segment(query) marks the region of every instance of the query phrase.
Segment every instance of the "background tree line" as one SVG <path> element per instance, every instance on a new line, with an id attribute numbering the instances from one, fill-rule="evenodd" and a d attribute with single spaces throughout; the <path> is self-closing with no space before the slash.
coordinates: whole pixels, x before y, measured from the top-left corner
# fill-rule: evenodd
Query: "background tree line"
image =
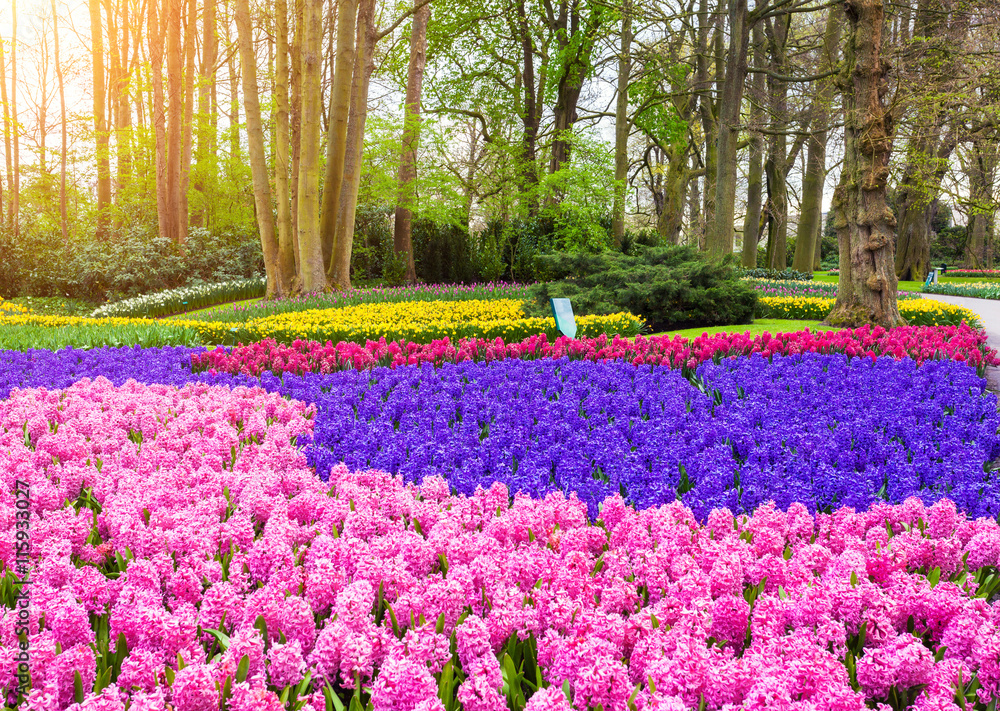
<path id="1" fill-rule="evenodd" d="M 744 265 L 818 269 L 823 254 L 824 204 L 831 206 L 840 259 L 876 255 L 878 283 L 926 276 L 943 206 L 961 217 L 965 233 L 948 232 L 947 254 L 971 267 L 992 265 L 996 198 L 999 10 L 985 0 L 433 0 L 104 0 L 36 3 L 12 0 L 0 42 L 0 101 L 5 161 L 0 172 L 5 240 L 66 251 L 65 259 L 146 249 L 177 266 L 178 280 L 197 261 L 199 275 L 226 272 L 226 264 L 264 261 L 270 294 L 348 287 L 352 278 L 531 278 L 535 253 L 629 248 L 636 242 L 694 245 L 712 254 L 738 253 Z M 217 263 L 193 251 L 223 249 Z M 259 257 L 247 257 L 247 240 L 259 242 Z"/>

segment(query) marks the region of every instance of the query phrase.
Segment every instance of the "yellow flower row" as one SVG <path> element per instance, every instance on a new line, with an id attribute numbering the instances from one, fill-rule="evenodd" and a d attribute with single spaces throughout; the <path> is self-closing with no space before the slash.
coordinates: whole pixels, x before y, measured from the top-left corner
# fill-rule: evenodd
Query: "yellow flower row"
<path id="1" fill-rule="evenodd" d="M 0 316 L 11 314 L 26 314 L 30 312 L 26 307 L 16 303 L 4 300 L 0 297 Z"/>
<path id="2" fill-rule="evenodd" d="M 304 340 L 364 342 L 381 338 L 422 342 L 448 337 L 453 339 L 472 336 L 518 340 L 539 333 L 556 334 L 553 318 L 525 318 L 519 300 L 439 301 L 421 301 L 373 304 L 285 313 L 238 323 L 186 320 L 157 321 L 152 319 L 111 317 L 98 319 L 70 316 L 46 316 L 31 314 L 0 315 L 0 326 L 111 327 L 161 324 L 165 326 L 187 328 L 196 331 L 205 344 L 247 342 L 269 338 L 285 342 Z M 604 316 L 581 316 L 577 318 L 578 337 L 618 333 L 629 336 L 637 334 L 643 326 L 643 319 L 626 313 Z"/>
<path id="3" fill-rule="evenodd" d="M 957 325 L 964 321 L 975 328 L 981 326 L 978 315 L 966 308 L 930 299 L 899 300 L 898 307 L 901 316 L 911 325 Z M 835 298 L 795 297 L 761 297 L 758 302 L 759 316 L 763 318 L 778 318 L 812 320 L 822 320 L 830 313 L 836 302 Z"/>

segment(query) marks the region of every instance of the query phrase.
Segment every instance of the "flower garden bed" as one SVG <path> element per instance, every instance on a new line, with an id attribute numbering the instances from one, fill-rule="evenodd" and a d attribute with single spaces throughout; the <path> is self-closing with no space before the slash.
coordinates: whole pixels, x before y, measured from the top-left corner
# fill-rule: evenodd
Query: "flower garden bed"
<path id="1" fill-rule="evenodd" d="M 976 314 L 967 308 L 928 299 L 914 299 L 898 301 L 899 314 L 911 325 L 927 326 L 944 325 L 957 325 L 964 322 L 976 327 L 980 326 L 979 320 Z M 757 316 L 764 318 L 803 319 L 823 320 L 835 306 L 835 298 L 810 297 L 805 296 L 763 296 L 758 301 Z"/>
<path id="2" fill-rule="evenodd" d="M 563 358 L 592 361 L 627 360 L 635 364 L 660 365 L 677 368 L 693 368 L 707 360 L 756 354 L 766 357 L 806 353 L 840 353 L 852 357 L 874 357 L 911 358 L 919 364 L 927 360 L 946 359 L 965 361 L 982 375 L 984 367 L 1000 363 L 986 344 L 985 333 L 964 324 L 957 326 L 909 326 L 890 329 L 865 327 L 835 331 L 806 331 L 750 336 L 743 333 L 723 333 L 692 338 L 661 336 L 625 338 L 619 336 L 571 339 L 561 336 L 551 341 L 543 334 L 512 343 L 498 339 L 439 339 L 427 344 L 408 342 L 368 341 L 363 345 L 347 342 L 294 341 L 291 345 L 268 340 L 238 346 L 191 353 L 192 369 L 258 376 L 267 370 L 276 374 L 328 373 L 344 369 L 363 369 L 381 366 L 395 367 L 428 363 L 435 365 L 472 361 Z"/>
<path id="3" fill-rule="evenodd" d="M 257 389 L 128 385 L 117 387 L 100 378 L 60 391 L 20 391 L 0 406 L 6 491 L 12 490 L 14 471 L 32 486 L 31 671 L 35 686 L 23 708 L 166 709 L 320 709 L 354 705 L 378 709 L 580 708 L 769 709 L 807 702 L 814 708 L 865 709 L 867 703 L 942 709 L 960 695 L 967 708 L 985 708 L 1000 690 L 995 574 L 1000 558 L 1000 529 L 994 520 L 965 516 L 947 499 L 929 506 L 920 500 L 814 514 L 795 502 L 785 512 L 767 504 L 748 516 L 716 510 L 701 518 L 679 502 L 638 510 L 612 495 L 594 521 L 576 495 L 517 496 L 498 483 L 467 496 L 450 494 L 447 480 L 432 475 L 416 486 L 380 472 L 334 467 L 327 483 L 316 478 L 293 442 L 312 428 L 312 408 Z M 0 684 L 13 687 L 17 641 L 6 606 Z M 4 538 L 4 601 L 13 602 L 13 530 Z M 4 520 L 14 521 L 13 495 L 0 500 Z"/>
<path id="4" fill-rule="evenodd" d="M 981 332 L 966 324 L 768 336 L 554 338 L 543 336 L 324 344 L 291 338 L 217 350 L 186 347 L 0 351 L 0 686 L 16 709 L 137 710 L 477 711 L 851 709 L 987 709 L 1000 692 L 1000 525 L 1000 489 L 993 463 L 1000 454 L 1000 415 L 977 370 L 998 361 Z M 21 643 L 28 647 L 32 690 L 19 704 L 15 694 Z M 19 578 L 31 571 L 26 624 L 19 627 Z M 17 557 L 20 529 L 31 545 Z M 31 493 L 19 509 L 18 481 Z"/>
<path id="5" fill-rule="evenodd" d="M 93 318 L 33 314 L 18 310 L 0 313 L 0 346 L 26 348 L 73 346 L 89 347 L 135 343 L 149 346 L 247 343 L 267 338 L 288 342 L 301 339 L 362 342 L 380 338 L 426 343 L 436 339 L 469 337 L 519 339 L 542 333 L 555 337 L 558 332 L 551 318 L 524 316 L 521 299 L 463 300 L 444 301 L 414 301 L 386 302 L 284 312 L 247 321 L 225 321 L 186 319 L 155 320 L 142 318 L 111 317 Z M 645 327 L 642 319 L 631 314 L 620 313 L 608 315 L 581 315 L 576 318 L 579 337 L 594 337 L 604 334 L 636 335 Z"/>
<path id="6" fill-rule="evenodd" d="M 973 269 L 949 269 L 945 272 L 941 272 L 944 276 L 953 277 L 978 278 L 1000 278 L 1000 270 L 988 269 L 979 270 Z"/>
<path id="7" fill-rule="evenodd" d="M 944 282 L 924 286 L 923 291 L 927 293 L 970 297 L 996 300 L 1000 298 L 1000 280 L 991 282 L 976 282 L 966 283 Z"/>
<path id="8" fill-rule="evenodd" d="M 838 285 L 834 283 L 811 280 L 785 280 L 757 279 L 747 279 L 761 296 L 774 297 L 794 297 L 798 296 L 824 298 L 835 298 L 837 293 Z M 919 294 L 900 290 L 897 294 L 897 300 L 920 299 Z"/>

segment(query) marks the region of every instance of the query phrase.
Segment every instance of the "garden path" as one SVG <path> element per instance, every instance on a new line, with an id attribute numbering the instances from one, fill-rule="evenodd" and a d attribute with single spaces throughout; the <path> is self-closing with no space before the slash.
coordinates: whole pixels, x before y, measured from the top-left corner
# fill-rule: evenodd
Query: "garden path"
<path id="1" fill-rule="evenodd" d="M 994 300 L 938 294 L 921 294 L 922 297 L 962 306 L 968 308 L 979 315 L 988 338 L 988 344 L 1000 352 L 1000 301 Z M 1000 393 L 1000 368 L 988 368 L 986 376 L 989 390 Z"/>

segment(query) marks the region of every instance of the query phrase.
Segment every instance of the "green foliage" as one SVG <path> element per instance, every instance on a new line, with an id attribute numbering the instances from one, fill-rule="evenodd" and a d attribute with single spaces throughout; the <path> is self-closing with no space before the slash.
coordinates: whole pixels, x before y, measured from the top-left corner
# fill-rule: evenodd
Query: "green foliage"
<path id="1" fill-rule="evenodd" d="M 393 253 L 392 240 L 392 230 L 393 210 L 392 206 L 364 204 L 358 206 L 356 213 L 354 241 L 352 250 L 351 265 L 352 279 L 362 282 L 380 281 L 387 280 L 386 275 L 392 271 L 387 261 Z"/>
<path id="2" fill-rule="evenodd" d="M 626 229 L 621 242 L 621 252 L 625 254 L 634 255 L 641 253 L 642 248 L 662 246 L 665 243 L 655 229 L 648 228 L 635 231 Z"/>
<path id="3" fill-rule="evenodd" d="M 496 280 L 499 276 L 482 275 L 475 262 L 476 249 L 466 229 L 449 221 L 435 221 L 426 217 L 418 217 L 412 224 L 412 240 L 418 281 L 428 283 L 467 283 Z M 393 247 L 391 226 L 394 218 L 394 208 L 390 206 L 358 206 L 352 258 L 352 279 L 359 282 L 379 282 L 388 286 L 399 286 L 405 281 L 405 261 L 396 255 Z"/>
<path id="4" fill-rule="evenodd" d="M 629 83 L 627 91 L 630 105 L 637 107 L 633 119 L 637 127 L 663 145 L 675 144 L 687 138 L 688 122 L 680 117 L 673 102 L 663 99 L 671 93 L 673 86 L 683 84 L 686 76 L 690 73 L 690 66 L 685 63 L 671 63 L 667 54 L 649 53 L 646 57 L 648 70 Z"/>
<path id="5" fill-rule="evenodd" d="M 22 296 L 9 300 L 26 307 L 33 313 L 43 315 L 80 316 L 88 316 L 93 310 L 93 305 L 85 301 L 58 296 L 50 297 Z"/>
<path id="6" fill-rule="evenodd" d="M 414 220 L 412 230 L 412 239 L 417 277 L 425 283 L 472 283 L 480 279 L 473 263 L 470 236 L 466 228 L 448 223 L 436 222 L 426 218 Z"/>
<path id="7" fill-rule="evenodd" d="M 259 237 L 253 234 L 235 233 L 216 234 L 197 228 L 190 230 L 188 241 L 183 250 L 134 223 L 109 236 L 107 240 L 99 243 L 90 236 L 72 236 L 65 242 L 60 232 L 27 224 L 16 237 L 9 231 L 0 228 L 0 296 L 7 298 L 18 296 L 68 297 L 97 303 L 206 281 L 221 281 L 252 277 L 264 272 Z"/>
<path id="8" fill-rule="evenodd" d="M 91 314 L 93 318 L 114 317 L 162 317 L 203 308 L 217 304 L 249 299 L 264 296 L 266 288 L 266 279 L 262 277 L 251 279 L 187 286 L 132 298 L 103 306 L 97 309 Z"/>
<path id="9" fill-rule="evenodd" d="M 930 248 L 932 264 L 959 264 L 964 262 L 967 238 L 967 228 L 963 225 L 957 225 L 952 227 L 945 227 L 937 231 L 932 238 Z"/>
<path id="10" fill-rule="evenodd" d="M 596 252 L 611 248 L 612 243 L 609 207 L 614 201 L 617 188 L 614 178 L 613 152 L 604 141 L 587 133 L 578 131 L 569 136 L 572 160 L 560 170 L 541 176 L 535 198 L 541 207 L 537 217 L 543 227 L 544 243 L 539 244 L 538 253 L 554 251 L 576 252 L 581 251 Z"/>
<path id="11" fill-rule="evenodd" d="M 634 255 L 614 253 L 588 254 L 551 254 L 538 257 L 540 276 L 553 281 L 528 288 L 534 300 L 528 304 L 529 312 L 541 314 L 548 308 L 548 299 L 555 297 L 571 298 L 577 314 L 608 314 L 625 310 L 643 317 L 654 332 L 689 327 L 750 323 L 758 296 L 750 284 L 740 281 L 730 259 L 719 261 L 706 259 L 694 247 L 672 247 L 642 248 Z"/>
<path id="12" fill-rule="evenodd" d="M 812 272 L 800 272 L 790 269 L 778 270 L 763 268 L 749 269 L 738 267 L 736 272 L 743 278 L 763 279 L 777 281 L 801 281 L 812 280 L 813 276 Z"/>

